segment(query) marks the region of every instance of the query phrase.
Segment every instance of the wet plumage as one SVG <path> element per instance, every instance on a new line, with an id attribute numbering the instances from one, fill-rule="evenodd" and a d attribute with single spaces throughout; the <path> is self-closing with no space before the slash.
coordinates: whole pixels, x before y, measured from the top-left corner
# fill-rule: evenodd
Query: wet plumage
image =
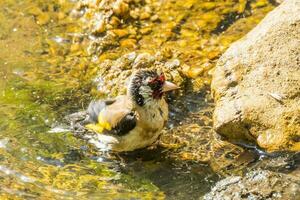
<path id="1" fill-rule="evenodd" d="M 88 115 L 86 127 L 98 133 L 97 136 L 99 141 L 105 143 L 105 148 L 117 151 L 130 151 L 148 146 L 156 141 L 168 118 L 168 106 L 163 96 L 164 92 L 179 88 L 175 85 L 166 81 L 163 74 L 158 74 L 154 71 L 146 70 L 142 70 L 134 74 L 127 89 L 127 95 L 117 96 L 116 99 L 92 101 L 87 109 Z"/>

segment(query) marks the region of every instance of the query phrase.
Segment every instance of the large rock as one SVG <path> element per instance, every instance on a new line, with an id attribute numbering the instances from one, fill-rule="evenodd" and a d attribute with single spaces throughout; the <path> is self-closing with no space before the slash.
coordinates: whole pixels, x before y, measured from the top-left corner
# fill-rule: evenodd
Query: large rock
<path id="1" fill-rule="evenodd" d="M 248 140 L 257 142 L 259 146 L 269 151 L 280 150 L 300 150 L 300 0 L 287 0 L 267 15 L 260 24 L 240 40 L 234 43 L 223 55 L 219 60 L 213 75 L 212 88 L 216 104 L 216 108 L 214 114 L 214 126 L 217 132 L 231 141 L 244 141 Z"/>
<path id="2" fill-rule="evenodd" d="M 300 192 L 299 187 L 300 183 L 299 179 L 289 175 L 280 173 L 277 173 L 265 170 L 258 170 L 247 173 L 245 177 L 238 176 L 234 176 L 228 177 L 220 181 L 212 188 L 211 192 L 205 195 L 204 200 L 243 200 L 241 199 L 250 200 L 276 200 L 299 199 L 300 197 Z"/>

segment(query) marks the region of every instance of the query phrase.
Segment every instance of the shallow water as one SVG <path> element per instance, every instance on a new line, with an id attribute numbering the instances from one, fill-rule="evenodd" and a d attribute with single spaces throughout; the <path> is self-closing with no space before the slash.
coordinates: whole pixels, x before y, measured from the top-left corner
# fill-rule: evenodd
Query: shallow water
<path id="1" fill-rule="evenodd" d="M 72 43 L 72 35 L 79 31 L 77 22 L 65 19 L 63 15 L 69 11 L 75 4 L 71 2 L 40 1 L 22 0 L 0 1 L 0 93 L 0 166 L 0 198 L 25 199 L 126 199 L 197 199 L 208 191 L 213 184 L 220 178 L 207 164 L 186 160 L 180 160 L 167 156 L 168 150 L 161 147 L 148 150 L 144 150 L 127 155 L 121 155 L 121 158 L 97 153 L 83 141 L 76 138 L 69 132 L 64 131 L 48 132 L 54 127 L 64 127 L 63 116 L 83 108 L 91 97 L 90 90 L 92 86 L 88 81 L 92 73 L 83 75 L 84 67 L 76 73 L 69 73 L 72 69 L 63 69 L 64 65 L 72 66 L 77 58 L 82 60 L 86 59 L 87 55 L 69 54 L 68 49 Z M 198 112 L 212 106 L 207 103 L 199 105 L 190 97 L 185 112 Z M 173 124 L 179 123 L 174 110 Z M 217 28 L 214 33 L 226 28 Z M 69 78 L 65 79 L 66 74 Z"/>

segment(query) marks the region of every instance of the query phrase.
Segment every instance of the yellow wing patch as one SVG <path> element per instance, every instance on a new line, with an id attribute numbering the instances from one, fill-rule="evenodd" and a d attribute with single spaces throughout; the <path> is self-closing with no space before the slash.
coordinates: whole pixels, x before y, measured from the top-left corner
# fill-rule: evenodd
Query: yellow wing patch
<path id="1" fill-rule="evenodd" d="M 87 124 L 85 127 L 90 130 L 98 133 L 102 133 L 104 129 L 103 127 L 102 127 L 97 124 Z"/>
<path id="2" fill-rule="evenodd" d="M 98 124 L 104 128 L 104 129 L 111 130 L 111 125 L 106 121 L 105 120 L 103 116 L 103 111 L 101 111 L 98 117 Z"/>
<path id="3" fill-rule="evenodd" d="M 110 122 L 105 121 L 104 117 L 103 116 L 103 111 L 101 111 L 98 117 L 98 123 L 96 124 L 88 124 L 87 123 L 86 128 L 96 132 L 98 133 L 102 133 L 105 130 L 110 130 L 112 129 L 110 124 L 108 123 Z"/>

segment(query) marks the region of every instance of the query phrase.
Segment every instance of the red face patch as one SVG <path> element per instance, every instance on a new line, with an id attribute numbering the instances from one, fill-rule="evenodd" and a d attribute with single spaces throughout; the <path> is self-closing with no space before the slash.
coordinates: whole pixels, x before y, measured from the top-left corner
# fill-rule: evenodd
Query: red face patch
<path id="1" fill-rule="evenodd" d="M 162 74 L 153 79 L 149 82 L 149 85 L 153 91 L 152 96 L 153 94 L 153 98 L 158 99 L 160 99 L 163 95 L 162 89 L 163 85 L 165 82 L 165 76 Z"/>
<path id="2" fill-rule="evenodd" d="M 161 75 L 155 78 L 148 82 L 151 84 L 156 83 L 163 84 L 165 81 L 165 77 L 162 73 Z"/>
<path id="3" fill-rule="evenodd" d="M 158 78 L 159 81 L 163 83 L 164 81 L 165 83 L 165 77 L 162 73 Z"/>

